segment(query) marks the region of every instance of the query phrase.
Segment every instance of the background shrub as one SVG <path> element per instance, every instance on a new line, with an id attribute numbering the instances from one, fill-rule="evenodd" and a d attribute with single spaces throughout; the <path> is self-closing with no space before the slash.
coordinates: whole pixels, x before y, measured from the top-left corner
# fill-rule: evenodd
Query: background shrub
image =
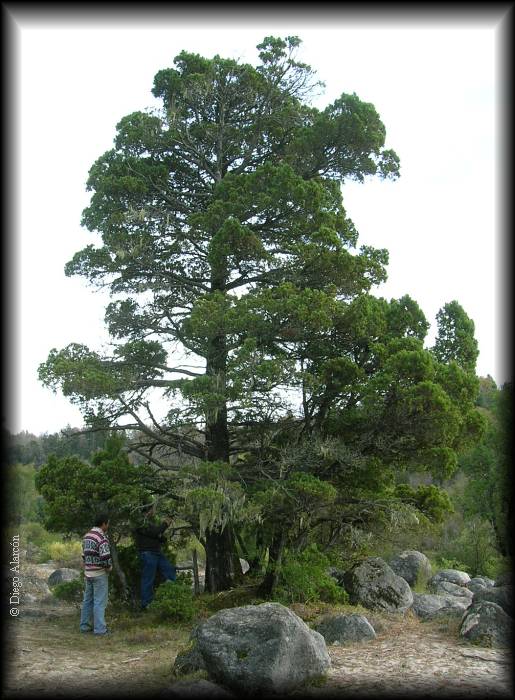
<path id="1" fill-rule="evenodd" d="M 54 541 L 43 546 L 42 551 L 42 555 L 64 567 L 71 567 L 71 568 L 79 566 L 82 560 L 82 547 L 81 542 L 75 541 L 64 542 Z"/>
<path id="2" fill-rule="evenodd" d="M 82 602 L 85 582 L 84 581 L 84 575 L 82 572 L 80 578 L 70 581 L 57 584 L 52 588 L 52 594 L 60 600 L 72 603 L 80 604 Z"/>
<path id="3" fill-rule="evenodd" d="M 164 619 L 172 621 L 183 622 L 190 622 L 195 616 L 197 611 L 192 590 L 191 574 L 179 574 L 175 582 L 167 581 L 159 585 L 156 590 L 154 598 L 148 607 L 151 611 L 156 613 Z"/>
<path id="4" fill-rule="evenodd" d="M 287 553 L 280 572 L 279 582 L 274 594 L 274 599 L 285 604 L 296 602 L 303 603 L 319 601 L 334 603 L 348 603 L 348 595 L 328 572 L 330 565 L 329 559 L 313 544 L 308 547 L 300 554 Z"/>

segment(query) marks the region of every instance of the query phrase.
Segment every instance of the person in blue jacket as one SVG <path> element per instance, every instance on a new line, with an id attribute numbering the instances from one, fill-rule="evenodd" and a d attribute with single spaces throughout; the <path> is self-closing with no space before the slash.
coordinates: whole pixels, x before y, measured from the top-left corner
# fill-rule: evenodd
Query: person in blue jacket
<path id="1" fill-rule="evenodd" d="M 157 571 L 159 570 L 165 580 L 176 581 L 176 567 L 168 561 L 161 549 L 166 540 L 164 534 L 172 521 L 171 517 L 165 517 L 161 523 L 157 522 L 155 518 L 155 506 L 153 505 L 146 511 L 143 523 L 134 529 L 133 533 L 142 568 L 140 585 L 141 605 L 142 610 L 146 609 L 153 599 L 154 593 L 154 584 Z"/>

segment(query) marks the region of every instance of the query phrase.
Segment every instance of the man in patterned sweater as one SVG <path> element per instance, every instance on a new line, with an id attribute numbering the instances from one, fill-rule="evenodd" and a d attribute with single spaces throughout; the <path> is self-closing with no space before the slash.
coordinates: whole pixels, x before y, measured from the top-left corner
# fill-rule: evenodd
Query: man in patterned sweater
<path id="1" fill-rule="evenodd" d="M 84 536 L 82 544 L 83 556 L 82 554 L 85 577 L 85 585 L 84 596 L 81 613 L 80 628 L 81 633 L 92 631 L 97 635 L 103 635 L 108 633 L 105 621 L 105 610 L 108 598 L 108 574 L 112 569 L 112 562 L 109 541 L 106 534 L 109 524 L 109 516 L 105 513 L 99 513 L 94 520 L 94 527 Z"/>

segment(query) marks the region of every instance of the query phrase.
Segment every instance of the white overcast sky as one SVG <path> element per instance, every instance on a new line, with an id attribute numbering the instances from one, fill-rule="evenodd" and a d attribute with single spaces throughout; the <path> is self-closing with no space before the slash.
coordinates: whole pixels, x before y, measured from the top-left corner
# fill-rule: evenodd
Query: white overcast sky
<path id="1" fill-rule="evenodd" d="M 443 17 L 374 21 L 373 13 L 355 16 L 321 15 L 316 22 L 265 14 L 218 23 L 212 17 L 176 15 L 172 12 L 153 21 L 150 14 L 144 22 L 75 18 L 16 17 L 13 65 L 16 82 L 14 111 L 17 123 L 14 148 L 18 176 L 16 209 L 14 213 L 15 251 L 12 299 L 17 320 L 13 333 L 11 405 L 6 426 L 12 431 L 55 432 L 68 425 L 81 426 L 81 414 L 64 398 L 39 385 L 36 369 L 50 351 L 76 341 L 97 349 L 107 340 L 102 319 L 107 299 L 78 278 L 66 278 L 62 269 L 74 252 L 97 239 L 79 226 L 82 211 L 90 199 L 84 185 L 92 163 L 112 146 L 116 123 L 126 114 L 156 105 L 151 93 L 155 72 L 170 65 L 182 49 L 210 57 L 216 54 L 256 63 L 256 46 L 266 35 L 297 35 L 303 40 L 299 58 L 311 65 L 326 84 L 325 94 L 314 103 L 321 108 L 345 91 L 374 104 L 386 127 L 387 145 L 399 153 L 402 177 L 394 183 L 377 180 L 343 186 L 344 206 L 360 232 L 359 242 L 390 250 L 389 280 L 375 291 L 390 300 L 407 293 L 418 302 L 432 326 L 427 344 L 434 339 L 436 313 L 446 303 L 456 298 L 474 322 L 479 346 L 478 375 L 492 375 L 499 386 L 510 378 L 503 359 L 501 265 L 503 238 L 499 181 L 500 115 L 504 74 L 500 56 L 500 17 L 473 21 L 465 14 L 450 21 Z"/>

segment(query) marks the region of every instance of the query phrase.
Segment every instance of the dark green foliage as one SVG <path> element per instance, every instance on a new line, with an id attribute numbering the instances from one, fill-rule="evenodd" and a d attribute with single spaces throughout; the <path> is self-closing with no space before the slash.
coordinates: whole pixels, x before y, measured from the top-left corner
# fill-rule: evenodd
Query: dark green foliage
<path id="1" fill-rule="evenodd" d="M 310 545 L 301 553 L 287 552 L 281 569 L 277 586 L 273 594 L 273 598 L 285 604 L 296 602 L 306 603 L 320 601 L 332 603 L 348 603 L 348 597 L 345 591 L 338 585 L 336 581 L 328 572 L 330 563 L 327 557 L 321 553 L 316 545 Z"/>
<path id="2" fill-rule="evenodd" d="M 400 484 L 395 488 L 395 493 L 401 500 L 413 504 L 424 515 L 431 520 L 437 523 L 442 522 L 448 513 L 453 512 L 453 507 L 448 495 L 445 491 L 433 485 L 422 485 L 415 489 L 406 484 Z"/>
<path id="3" fill-rule="evenodd" d="M 178 575 L 176 582 L 167 581 L 158 586 L 155 593 L 153 601 L 149 604 L 149 610 L 158 614 L 163 619 L 179 622 L 190 622 L 195 616 L 197 611 L 191 585 L 191 576 Z"/>
<path id="4" fill-rule="evenodd" d="M 478 344 L 474 337 L 474 323 L 466 314 L 460 304 L 455 300 L 445 305 L 437 314 L 438 334 L 432 351 L 440 362 L 447 363 L 451 360 L 455 360 L 463 369 L 474 372 L 478 353 Z"/>
<path id="5" fill-rule="evenodd" d="M 83 534 L 89 528 L 96 513 L 102 511 L 107 511 L 111 517 L 110 525 L 112 533 L 124 534 L 124 529 L 130 523 L 132 510 L 148 492 L 143 485 L 145 478 L 150 479 L 150 472 L 144 467 L 131 464 L 127 455 L 123 450 L 123 441 L 117 437 L 110 437 L 105 450 L 95 452 L 91 458 L 91 464 L 76 457 L 58 458 L 52 455 L 36 474 L 36 486 L 45 499 L 44 511 L 46 516 L 46 526 L 50 530 Z"/>
<path id="6" fill-rule="evenodd" d="M 52 594 L 60 600 L 72 603 L 79 603 L 83 600 L 84 588 L 84 576 L 82 573 L 80 578 L 70 581 L 63 582 L 55 585 L 52 589 Z"/>
<path id="7" fill-rule="evenodd" d="M 511 384 L 506 384 L 499 390 L 489 389 L 491 410 L 486 413 L 488 420 L 486 433 L 480 443 L 460 457 L 460 467 L 468 478 L 463 498 L 463 505 L 466 516 L 478 516 L 489 521 L 494 529 L 498 548 L 503 555 L 512 554 L 511 544 L 513 528 L 513 502 L 511 441 L 512 419 L 512 391 Z"/>

